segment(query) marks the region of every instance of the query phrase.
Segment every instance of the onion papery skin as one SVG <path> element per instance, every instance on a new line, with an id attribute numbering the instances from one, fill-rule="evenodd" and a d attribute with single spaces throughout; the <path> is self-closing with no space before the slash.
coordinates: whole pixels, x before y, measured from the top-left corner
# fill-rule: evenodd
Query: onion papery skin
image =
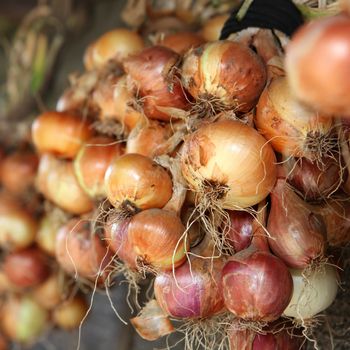
<path id="1" fill-rule="evenodd" d="M 286 156 L 305 157 L 312 160 L 317 158 L 318 154 L 323 152 L 321 141 L 323 137 L 329 135 L 332 129 L 333 123 L 331 118 L 323 116 L 299 103 L 293 96 L 287 81 L 285 77 L 277 77 L 268 84 L 260 97 L 256 110 L 255 125 L 259 131 L 271 144 L 274 150 Z"/>
<path id="2" fill-rule="evenodd" d="M 82 189 L 92 198 L 98 198 L 105 197 L 106 193 L 104 183 L 104 179 L 108 166 L 112 163 L 113 159 L 121 156 L 124 152 L 124 146 L 120 143 L 116 143 L 114 139 L 100 136 L 88 140 L 82 147 L 74 160 L 74 172 Z"/>
<path id="3" fill-rule="evenodd" d="M 227 120 L 204 125 L 186 138 L 181 154 L 181 165 L 182 173 L 192 191 L 201 194 L 204 182 L 214 186 L 223 186 L 225 193 L 220 199 L 220 204 L 223 208 L 232 210 L 249 207 L 258 203 L 266 197 L 273 188 L 276 178 L 276 158 L 271 146 L 267 144 L 265 139 L 254 129 L 237 121 Z"/>
<path id="4" fill-rule="evenodd" d="M 11 250 L 17 250 L 25 248 L 31 245 L 35 239 L 38 224 L 31 213 L 24 209 L 20 202 L 18 202 L 15 198 L 1 193 L 0 198 L 0 247 Z"/>
<path id="5" fill-rule="evenodd" d="M 161 208 L 168 202 L 172 195 L 172 181 L 170 176 L 164 169 L 149 158 L 138 154 L 126 154 L 114 160 L 107 170 L 105 176 L 105 186 L 108 199 L 113 206 L 118 207 L 126 201 L 130 202 L 135 206 L 140 209 L 157 208 Z"/>
<path id="6" fill-rule="evenodd" d="M 182 319 L 205 318 L 215 315 L 224 309 L 224 303 L 222 291 L 221 276 L 221 271 L 225 261 L 221 258 L 208 259 L 191 256 L 190 261 L 175 269 L 175 273 L 171 272 L 162 272 L 157 275 L 154 282 L 154 286 L 155 296 L 160 306 L 167 315 Z"/>
<path id="7" fill-rule="evenodd" d="M 126 148 L 126 153 L 135 153 L 150 157 L 151 158 L 167 153 L 168 148 L 166 144 L 168 140 L 173 134 L 173 129 L 171 125 L 167 123 L 162 123 L 156 120 L 150 120 L 150 121 L 134 128 L 128 137 Z"/>
<path id="8" fill-rule="evenodd" d="M 290 86 L 293 92 L 298 99 L 304 103 L 309 105 L 323 113 L 330 115 L 337 115 L 350 116 L 350 82 L 348 78 L 350 71 L 350 16 L 345 14 L 317 20 L 303 26 L 296 32 L 286 50 L 286 70 Z"/>
<path id="9" fill-rule="evenodd" d="M 92 44 L 92 48 L 87 48 L 91 51 L 89 59 L 87 59 L 87 69 L 92 68 L 101 68 L 108 62 L 112 60 L 117 63 L 121 64 L 128 56 L 136 53 L 142 50 L 144 46 L 144 43 L 141 37 L 135 32 L 125 28 L 118 28 L 105 33 Z"/>
<path id="10" fill-rule="evenodd" d="M 291 276 L 292 274 L 294 288 L 292 298 L 289 304 L 283 314 L 288 317 L 292 317 L 298 320 L 306 320 L 311 319 L 316 315 L 329 307 L 335 299 L 337 293 L 339 281 L 337 270 L 335 266 L 325 264 L 317 269 L 312 271 L 306 277 L 303 270 L 291 269 Z"/>
<path id="11" fill-rule="evenodd" d="M 191 32 L 177 32 L 179 33 L 170 34 L 164 37 L 158 44 L 162 46 L 166 47 L 181 55 L 190 49 L 195 48 L 205 43 L 205 40 L 198 34 Z"/>
<path id="12" fill-rule="evenodd" d="M 128 237 L 133 248 L 139 259 L 146 265 L 150 265 L 159 270 L 170 270 L 184 263 L 186 259 L 186 253 L 188 248 L 186 240 L 183 236 L 185 229 L 180 219 L 175 212 L 161 209 L 154 208 L 152 209 L 144 210 L 133 216 L 128 227 Z"/>
<path id="13" fill-rule="evenodd" d="M 267 229 L 269 233 L 268 240 L 270 247 L 274 253 L 279 257 L 290 267 L 302 269 L 308 267 L 313 261 L 323 259 L 326 247 L 326 226 L 321 216 L 312 211 L 310 207 L 289 187 L 285 184 L 285 179 L 278 179 L 275 187 L 271 193 L 271 207 L 267 225 Z"/>
<path id="14" fill-rule="evenodd" d="M 10 282 L 14 285 L 18 287 L 23 288 L 33 287 L 44 281 L 48 277 L 50 272 L 48 264 L 48 259 L 39 249 L 32 247 L 17 252 L 13 252 L 7 255 L 3 263 L 3 268 L 6 275 Z"/>
<path id="15" fill-rule="evenodd" d="M 184 56 L 184 60 L 182 66 L 182 80 L 184 88 L 197 100 L 207 100 L 216 99 L 221 108 L 226 109 L 233 109 L 236 111 L 247 112 L 255 106 L 266 82 L 266 70 L 264 65 L 260 58 L 249 48 L 241 44 L 229 41 L 216 41 L 208 43 L 190 51 Z"/>
<path id="16" fill-rule="evenodd" d="M 142 101 L 143 110 L 147 118 L 168 121 L 172 119 L 172 109 L 187 109 L 189 105 L 188 100 L 181 85 L 180 79 L 175 73 L 180 56 L 175 52 L 165 47 L 159 46 L 153 46 L 144 50 L 139 54 L 128 58 L 124 63 L 124 68 L 130 79 L 135 86 L 136 92 L 137 90 Z M 169 107 L 168 111 L 164 110 Z"/>
<path id="17" fill-rule="evenodd" d="M 71 219 L 68 223 L 59 229 L 56 240 L 56 258 L 61 267 L 69 274 L 78 277 L 94 280 L 100 275 L 102 276 L 105 269 L 111 261 L 111 257 L 107 247 L 104 244 L 101 239 L 96 233 L 92 233 L 90 229 L 90 223 L 79 219 Z"/>
<path id="18" fill-rule="evenodd" d="M 112 252 L 117 254 L 119 259 L 123 261 L 129 268 L 136 270 L 137 268 L 137 259 L 138 257 L 130 240 L 128 232 L 128 228 L 130 223 L 131 218 L 120 218 L 112 216 L 109 216 L 105 225 L 104 224 L 106 241 Z"/>
<path id="19" fill-rule="evenodd" d="M 47 326 L 48 316 L 48 312 L 37 303 L 29 296 L 11 296 L 4 304 L 2 308 L 1 326 L 4 333 L 12 340 L 24 344 L 32 344 L 44 331 Z"/>
<path id="20" fill-rule="evenodd" d="M 229 15 L 225 14 L 223 15 L 219 15 L 207 20 L 201 30 L 201 34 L 206 41 L 214 41 L 219 40 L 221 33 L 221 31 L 225 23 L 228 19 Z"/>
<path id="21" fill-rule="evenodd" d="M 302 196 L 306 201 L 320 201 L 327 198 L 337 190 L 342 183 L 344 178 L 339 161 L 332 157 L 325 157 L 319 162 L 313 162 L 305 158 L 290 161 L 285 165 L 292 170 L 288 174 L 288 181 Z"/>
<path id="22" fill-rule="evenodd" d="M 56 219 L 54 215 L 47 214 L 40 220 L 39 227 L 35 239 L 36 243 L 40 249 L 50 256 L 55 256 L 55 244 L 57 232 L 61 225 L 61 219 Z"/>
<path id="23" fill-rule="evenodd" d="M 229 259 L 222 271 L 222 281 L 225 304 L 228 310 L 238 317 L 247 321 L 258 322 L 262 321 L 267 322 L 274 321 L 280 317 L 288 304 L 291 298 L 293 287 L 292 279 L 287 267 L 280 259 L 266 251 L 257 251 L 254 249 L 249 248 L 236 254 Z"/>
<path id="24" fill-rule="evenodd" d="M 75 156 L 84 142 L 93 135 L 89 124 L 83 119 L 77 116 L 63 112 L 48 111 L 42 114 L 36 118 L 32 125 L 32 137 L 34 145 L 39 153 L 50 153 L 59 157 L 71 159 Z"/>
<path id="25" fill-rule="evenodd" d="M 81 214 L 89 212 L 93 209 L 93 202 L 80 186 L 74 172 L 73 162 L 69 161 L 60 160 L 49 154 L 45 154 L 41 156 L 39 166 L 36 183 L 38 191 L 42 193 L 45 197 L 61 208 L 70 213 L 75 214 Z"/>

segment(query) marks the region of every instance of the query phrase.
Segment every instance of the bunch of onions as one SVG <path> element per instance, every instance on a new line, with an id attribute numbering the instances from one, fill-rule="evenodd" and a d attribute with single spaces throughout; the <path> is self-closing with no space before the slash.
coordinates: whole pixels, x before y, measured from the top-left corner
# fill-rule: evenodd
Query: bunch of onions
<path id="1" fill-rule="evenodd" d="M 92 136 L 92 131 L 88 122 L 81 118 L 65 112 L 60 112 L 50 111 L 44 113 L 37 117 L 32 125 L 32 137 L 34 145 L 39 153 L 50 153 L 63 158 L 74 158 L 83 143 Z"/>
<path id="2" fill-rule="evenodd" d="M 272 251 L 286 263 L 289 267 L 303 269 L 313 264 L 314 262 L 321 261 L 324 256 L 326 247 L 326 227 L 321 216 L 316 214 L 309 205 L 302 200 L 286 183 L 285 178 L 279 178 L 274 189 L 271 193 L 271 207 L 267 227 L 269 234 L 268 240 Z"/>
<path id="3" fill-rule="evenodd" d="M 105 33 L 89 46 L 84 57 L 84 63 L 87 70 L 100 68 L 110 61 L 120 64 L 130 55 L 134 54 L 142 50 L 144 46 L 144 43 L 141 37 L 134 31 L 123 28 L 118 28 Z"/>
<path id="4" fill-rule="evenodd" d="M 182 87 L 180 79 L 177 75 L 177 67 L 180 57 L 177 53 L 163 46 L 154 46 L 145 49 L 140 53 L 130 57 L 124 61 L 124 68 L 130 80 L 139 94 L 142 104 L 144 113 L 148 118 L 169 121 L 174 114 L 173 109 L 180 109 L 182 110 L 188 107 L 189 103 Z"/>
<path id="5" fill-rule="evenodd" d="M 187 32 L 178 32 L 173 34 L 169 34 L 160 39 L 157 44 L 168 48 L 181 55 L 190 49 L 195 48 L 205 43 L 205 40 L 198 34 L 191 32 Z"/>
<path id="6" fill-rule="evenodd" d="M 48 264 L 49 263 L 47 258 L 40 249 L 33 247 L 10 253 L 5 258 L 3 265 L 4 272 L 10 282 L 11 283 L 16 286 L 22 288 L 34 287 L 42 282 L 49 276 L 50 270 Z"/>
<path id="7" fill-rule="evenodd" d="M 113 159 L 120 156 L 125 152 L 122 143 L 116 143 L 114 139 L 101 136 L 89 139 L 83 146 L 82 146 L 74 160 L 74 172 L 81 188 L 92 198 L 102 198 L 106 196 L 106 193 L 104 185 L 104 179 L 108 166 L 112 163 Z"/>
<path id="8" fill-rule="evenodd" d="M 350 94 L 350 83 L 348 78 L 350 63 L 350 16 L 344 13 L 337 16 L 321 19 L 308 24 L 299 29 L 288 46 L 286 53 L 286 71 L 292 92 L 299 100 L 321 112 L 330 116 L 341 115 L 346 117 L 350 117 L 350 108 L 349 104 Z"/>
<path id="9" fill-rule="evenodd" d="M 286 156 L 303 157 L 313 160 L 318 160 L 335 146 L 334 137 L 332 137 L 333 123 L 332 119 L 321 115 L 317 112 L 307 108 L 296 100 L 293 96 L 287 81 L 285 77 L 279 77 L 274 79 L 267 85 L 258 102 L 254 121 L 256 126 L 259 131 L 271 144 L 274 150 Z"/>
<path id="10" fill-rule="evenodd" d="M 10 192 L 17 195 L 21 195 L 25 193 L 34 183 L 35 178 L 38 165 L 38 156 L 31 152 L 18 151 L 13 153 L 6 156 L 2 161 L 0 174 L 1 182 L 5 189 Z"/>
<path id="11" fill-rule="evenodd" d="M 230 15 L 224 14 L 222 15 L 218 15 L 206 21 L 201 30 L 201 34 L 204 39 L 209 42 L 219 40 L 221 33 L 221 31 L 225 23 L 228 19 Z"/>
<path id="12" fill-rule="evenodd" d="M 24 209 L 20 202 L 14 198 L 4 194 L 0 194 L 0 246 L 5 249 L 16 250 L 28 247 L 32 244 L 35 238 L 38 225 L 35 219 L 31 213 Z"/>
<path id="13" fill-rule="evenodd" d="M 102 279 L 107 275 L 106 270 L 111 261 L 110 250 L 106 247 L 97 233 L 91 231 L 91 222 L 73 218 L 60 228 L 56 238 L 56 258 L 61 267 L 68 273 L 73 276 L 89 280 Z"/>
<path id="14" fill-rule="evenodd" d="M 304 321 L 312 319 L 314 316 L 323 311 L 331 305 L 335 298 L 338 290 L 339 278 L 336 267 L 328 264 L 324 264 L 318 269 L 311 271 L 306 278 L 303 270 L 293 269 L 290 270 L 292 275 L 294 288 L 291 300 L 289 304 L 284 311 L 284 316 L 291 317 L 297 320 Z"/>
<path id="15" fill-rule="evenodd" d="M 82 214 L 91 211 L 93 207 L 93 202 L 80 186 L 78 181 L 74 173 L 73 163 L 70 161 L 60 160 L 49 154 L 45 154 L 41 156 L 36 183 L 38 191 L 42 193 L 45 197 L 61 208 L 72 214 Z"/>
<path id="16" fill-rule="evenodd" d="M 247 47 L 238 43 L 227 41 L 214 41 L 201 46 L 188 52 L 184 57 L 182 68 L 182 81 L 185 88 L 204 109 L 207 113 L 211 110 L 217 111 L 233 109 L 236 111 L 247 112 L 254 107 L 266 83 L 266 72 L 264 64 L 254 51 Z"/>

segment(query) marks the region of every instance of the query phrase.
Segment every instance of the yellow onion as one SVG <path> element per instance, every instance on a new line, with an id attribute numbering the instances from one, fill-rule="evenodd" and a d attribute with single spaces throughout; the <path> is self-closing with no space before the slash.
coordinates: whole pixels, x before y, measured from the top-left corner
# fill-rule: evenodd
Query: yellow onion
<path id="1" fill-rule="evenodd" d="M 271 81 L 266 87 L 259 100 L 256 111 L 255 124 L 260 133 L 270 142 L 275 151 L 279 152 L 286 156 L 304 157 L 312 160 L 317 159 L 324 154 L 333 146 L 331 133 L 333 125 L 332 119 L 323 116 L 299 103 L 293 96 L 287 81 L 285 77 L 280 77 Z"/>
<path id="2" fill-rule="evenodd" d="M 183 31 L 184 32 L 178 32 L 173 34 L 169 34 L 163 37 L 157 44 L 168 48 L 172 50 L 181 55 L 190 49 L 195 48 L 206 42 L 199 34 L 191 32 L 187 32 Z"/>
<path id="3" fill-rule="evenodd" d="M 232 209 L 245 208 L 257 204 L 267 196 L 273 187 L 276 179 L 276 161 L 274 153 L 271 147 L 261 135 L 254 129 L 237 121 L 225 120 L 214 123 L 204 125 L 195 132 L 189 135 L 185 141 L 181 154 L 181 166 L 183 175 L 192 190 L 200 197 L 205 197 L 206 192 L 214 194 L 217 188 L 216 199 L 224 209 Z"/>
<path id="4" fill-rule="evenodd" d="M 168 202 L 172 195 L 172 181 L 170 176 L 165 169 L 147 157 L 137 154 L 126 154 L 114 160 L 107 170 L 105 176 L 105 185 L 107 197 L 112 205 L 119 208 L 123 203 L 128 202 L 140 209 L 155 208 L 162 208 Z"/>
<path id="5" fill-rule="evenodd" d="M 182 81 L 185 88 L 196 100 L 199 103 L 205 105 L 208 110 L 213 109 L 218 112 L 224 109 L 233 109 L 236 111 L 247 112 L 255 106 L 266 82 L 266 70 L 262 61 L 253 50 L 246 46 L 235 42 L 227 41 L 217 41 L 208 43 L 190 51 L 185 55 L 182 67 Z"/>
<path id="6" fill-rule="evenodd" d="M 73 214 L 81 214 L 91 211 L 93 207 L 93 203 L 88 195 L 82 190 L 74 173 L 73 163 L 69 161 L 60 160 L 49 154 L 45 154 L 41 156 L 40 161 L 37 178 L 37 189 L 48 199 L 61 208 Z"/>
<path id="7" fill-rule="evenodd" d="M 214 41 L 219 40 L 221 33 L 221 31 L 225 23 L 228 19 L 230 15 L 224 14 L 222 15 L 218 15 L 206 21 L 203 26 L 201 30 L 201 34 L 206 41 Z"/>
<path id="8" fill-rule="evenodd" d="M 291 273 L 294 287 L 291 301 L 285 310 L 283 314 L 288 317 L 292 317 L 298 320 L 304 321 L 312 318 L 329 307 L 335 299 L 338 288 L 338 274 L 336 268 L 332 265 L 325 264 L 305 275 L 304 270 L 291 269 Z"/>

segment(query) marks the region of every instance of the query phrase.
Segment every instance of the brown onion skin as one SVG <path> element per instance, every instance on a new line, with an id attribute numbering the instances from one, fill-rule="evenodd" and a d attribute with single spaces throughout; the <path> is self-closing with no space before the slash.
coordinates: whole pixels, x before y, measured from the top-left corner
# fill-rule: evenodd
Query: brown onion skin
<path id="1" fill-rule="evenodd" d="M 180 32 L 172 34 L 167 35 L 157 44 L 166 47 L 181 55 L 190 49 L 195 48 L 205 43 L 205 40 L 198 34 L 191 32 Z"/>
<path id="2" fill-rule="evenodd" d="M 45 154 L 41 156 L 36 182 L 36 186 L 39 192 L 43 194 L 48 199 L 61 208 L 70 213 L 75 214 L 81 214 L 89 212 L 93 209 L 93 203 L 89 196 L 82 189 L 74 173 L 73 163 L 70 161 L 60 160 L 49 154 Z"/>
<path id="3" fill-rule="evenodd" d="M 229 15 L 225 14 L 223 15 L 218 15 L 206 21 L 204 25 L 201 30 L 201 34 L 206 41 L 214 41 L 219 40 L 222 28 L 229 17 Z"/>
<path id="4" fill-rule="evenodd" d="M 309 105 L 323 113 L 330 115 L 337 115 L 350 116 L 350 108 L 349 104 L 350 96 L 350 83 L 348 77 L 350 73 L 350 16 L 343 14 L 339 15 L 317 20 L 303 26 L 296 32 L 288 46 L 286 52 L 286 71 L 291 88 L 296 97 L 304 103 Z"/>
<path id="5" fill-rule="evenodd" d="M 105 185 L 107 197 L 112 205 L 118 207 L 127 200 L 140 209 L 155 208 L 162 208 L 168 202 L 172 195 L 172 181 L 166 170 L 154 162 L 150 158 L 137 154 L 126 154 L 114 160 L 107 170 L 105 177 Z"/>
<path id="6" fill-rule="evenodd" d="M 104 270 L 111 260 L 111 256 L 108 249 L 104 244 L 99 236 L 95 233 L 91 233 L 90 228 L 90 223 L 79 219 L 71 219 L 66 225 L 62 226 L 58 232 L 56 240 L 56 258 L 61 267 L 68 273 L 71 275 L 88 279 L 95 280 L 98 274 Z"/>
<path id="7" fill-rule="evenodd" d="M 50 270 L 48 264 L 48 260 L 46 256 L 38 248 L 32 247 L 17 252 L 13 252 L 7 255 L 4 261 L 3 269 L 6 275 L 10 282 L 16 286 L 23 288 L 33 287 L 39 284 L 45 280 L 49 276 Z"/>
<path id="8" fill-rule="evenodd" d="M 189 103 L 185 95 L 179 78 L 173 74 L 179 60 L 179 55 L 175 52 L 165 47 L 159 46 L 153 46 L 144 50 L 139 54 L 126 59 L 123 66 L 126 72 L 138 91 L 142 99 L 143 109 L 145 114 L 148 118 L 168 121 L 172 119 L 171 111 L 167 112 L 162 111 L 158 108 L 171 108 L 184 109 L 188 108 Z"/>
<path id="9" fill-rule="evenodd" d="M 287 267 L 280 259 L 266 251 L 259 251 L 249 248 L 236 254 L 228 260 L 222 271 L 222 281 L 224 298 L 227 309 L 237 316 L 248 321 L 264 321 L 268 322 L 273 321 L 279 318 L 289 303 L 292 295 L 293 287 L 293 280 Z"/>
<path id="10" fill-rule="evenodd" d="M 267 225 L 267 229 L 269 233 L 268 240 L 270 247 L 274 253 L 284 261 L 289 267 L 303 269 L 310 265 L 314 260 L 322 258 L 324 255 L 326 247 L 326 226 L 321 216 L 312 211 L 310 207 L 290 188 L 286 184 L 284 178 L 278 179 L 275 187 L 271 193 L 271 207 Z"/>
<path id="11" fill-rule="evenodd" d="M 38 165 L 39 161 L 37 156 L 33 153 L 29 152 L 17 151 L 7 156 L 2 160 L 1 167 L 1 180 L 2 184 L 6 190 L 16 195 L 20 195 L 31 187 L 34 183 L 35 178 Z"/>
<path id="12" fill-rule="evenodd" d="M 139 259 L 146 264 L 150 264 L 157 269 L 164 270 L 170 270 L 183 264 L 186 259 L 187 246 L 183 236 L 185 229 L 180 219 L 175 212 L 155 208 L 144 210 L 133 216 L 128 227 L 128 237 L 133 248 Z"/>
<path id="13" fill-rule="evenodd" d="M 182 67 L 182 81 L 185 88 L 196 100 L 201 99 L 216 98 L 226 109 L 236 109 L 234 111 L 247 112 L 255 106 L 266 82 L 266 69 L 261 59 L 249 48 L 241 44 L 229 41 L 217 41 L 208 43 L 190 51 L 185 55 Z"/>
<path id="14" fill-rule="evenodd" d="M 34 144 L 39 153 L 50 153 L 59 157 L 72 159 L 77 153 L 83 143 L 92 136 L 92 130 L 89 124 L 81 118 L 64 112 L 49 111 L 42 114 L 36 118 L 32 125 L 32 136 Z"/>
<path id="15" fill-rule="evenodd" d="M 204 318 L 212 316 L 216 314 L 224 309 L 224 303 L 222 291 L 221 276 L 221 272 L 224 262 L 224 258 L 208 259 L 195 257 L 191 257 L 190 261 L 177 268 L 174 276 L 173 272 L 162 272 L 157 275 L 154 282 L 154 290 L 156 299 L 160 306 L 166 314 L 172 317 L 189 319 L 196 318 Z"/>
<path id="16" fill-rule="evenodd" d="M 104 184 L 104 179 L 106 171 L 114 158 L 121 156 L 124 152 L 124 147 L 121 143 L 117 143 L 114 139 L 106 137 L 100 136 L 88 140 L 79 151 L 74 161 L 74 171 L 79 183 L 82 188 L 90 197 L 94 198 L 105 197 L 106 194 Z"/>

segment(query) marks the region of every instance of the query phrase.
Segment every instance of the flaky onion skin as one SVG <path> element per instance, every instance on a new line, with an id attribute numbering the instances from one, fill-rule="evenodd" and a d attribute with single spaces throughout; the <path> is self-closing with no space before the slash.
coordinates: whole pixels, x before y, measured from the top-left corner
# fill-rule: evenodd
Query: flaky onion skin
<path id="1" fill-rule="evenodd" d="M 227 109 L 234 109 L 238 111 L 246 112 L 254 107 L 266 83 L 266 69 L 261 59 L 249 48 L 241 44 L 229 41 L 214 41 L 192 50 L 185 55 L 182 67 L 182 81 L 184 86 L 193 97 L 197 100 L 212 100 Z"/>
<path id="2" fill-rule="evenodd" d="M 350 74 L 350 16 L 345 14 L 317 20 L 305 25 L 296 33 L 287 47 L 286 54 L 286 70 L 289 83 L 294 94 L 299 100 L 323 113 L 330 115 L 341 115 L 350 117 L 350 81 L 348 78 Z"/>
<path id="3" fill-rule="evenodd" d="M 221 206 L 226 209 L 232 209 L 245 208 L 258 203 L 266 197 L 273 188 L 276 178 L 276 160 L 275 155 L 271 147 L 261 135 L 254 129 L 237 121 L 225 120 L 218 122 L 204 125 L 195 132 L 189 135 L 185 141 L 181 154 L 181 165 L 182 173 L 191 190 L 200 194 L 203 190 L 203 184 L 208 184 L 213 187 L 221 187 L 223 194 L 219 199 Z"/>

